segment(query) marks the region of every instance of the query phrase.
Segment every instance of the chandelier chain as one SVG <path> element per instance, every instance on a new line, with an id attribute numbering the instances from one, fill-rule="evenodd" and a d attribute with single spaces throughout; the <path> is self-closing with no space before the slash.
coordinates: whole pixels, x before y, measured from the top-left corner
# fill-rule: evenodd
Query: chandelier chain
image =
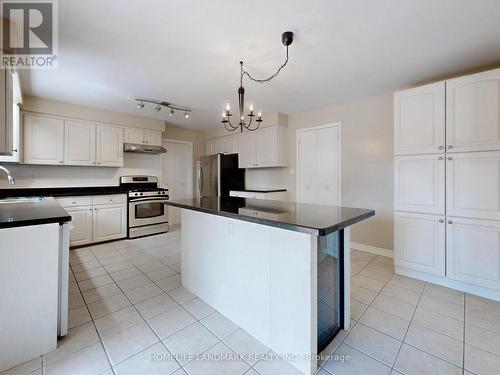
<path id="1" fill-rule="evenodd" d="M 285 67 L 288 62 L 289 59 L 288 46 L 286 46 L 286 59 L 284 63 L 278 68 L 276 72 L 267 78 L 263 79 L 259 79 L 252 77 L 252 75 L 247 71 L 243 69 L 243 62 L 240 62 L 241 68 L 241 73 L 240 82 L 242 83 L 243 78 L 245 75 L 251 80 L 258 83 L 263 84 L 272 80 L 277 77 L 281 70 Z"/>

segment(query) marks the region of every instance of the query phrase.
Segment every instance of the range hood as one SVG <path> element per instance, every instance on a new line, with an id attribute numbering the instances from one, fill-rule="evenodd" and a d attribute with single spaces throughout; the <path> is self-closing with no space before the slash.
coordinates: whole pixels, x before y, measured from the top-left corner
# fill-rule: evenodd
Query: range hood
<path id="1" fill-rule="evenodd" d="M 161 146 L 148 145 L 140 144 L 128 143 L 124 143 L 124 152 L 139 153 L 155 154 L 166 153 L 167 151 L 166 149 Z"/>

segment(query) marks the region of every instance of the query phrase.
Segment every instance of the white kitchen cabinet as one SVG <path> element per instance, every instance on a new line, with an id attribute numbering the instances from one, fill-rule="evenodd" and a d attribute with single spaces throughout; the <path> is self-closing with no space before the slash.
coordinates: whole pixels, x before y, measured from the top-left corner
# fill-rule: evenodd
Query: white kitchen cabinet
<path id="1" fill-rule="evenodd" d="M 78 246 L 88 244 L 92 242 L 93 208 L 92 206 L 83 206 L 79 207 L 64 208 L 71 215 L 73 228 L 70 233 L 70 246 Z"/>
<path id="2" fill-rule="evenodd" d="M 500 291 L 500 222 L 498 221 L 458 218 L 457 217 L 447 216 L 447 243 L 446 247 L 447 261 L 447 277 L 452 279 L 495 290 Z"/>
<path id="3" fill-rule="evenodd" d="M 230 137 L 226 137 L 226 143 L 225 147 L 226 151 L 226 154 L 234 154 L 238 153 L 238 137 L 236 136 L 228 136 Z"/>
<path id="4" fill-rule="evenodd" d="M 215 153 L 215 140 L 213 139 L 209 139 L 207 140 L 206 141 L 206 155 L 214 155 Z"/>
<path id="5" fill-rule="evenodd" d="M 98 242 L 121 238 L 126 237 L 127 231 L 127 209 L 125 204 L 107 204 L 105 205 L 98 205 L 93 207 L 93 242 Z"/>
<path id="6" fill-rule="evenodd" d="M 144 143 L 148 145 L 161 146 L 162 144 L 162 132 L 150 130 L 145 130 L 144 133 Z"/>
<path id="7" fill-rule="evenodd" d="M 447 161 L 446 171 L 447 177 L 447 214 L 453 216 L 465 217 L 492 220 L 500 220 L 500 151 L 494 152 L 460 153 L 448 154 Z"/>
<path id="8" fill-rule="evenodd" d="M 238 138 L 238 142 L 239 156 L 238 160 L 239 168 L 252 168 L 257 166 L 257 134 L 253 132 L 249 132 L 247 133 L 242 133 Z"/>
<path id="9" fill-rule="evenodd" d="M 221 153 L 226 154 L 226 137 L 220 137 L 222 138 L 218 138 L 214 139 L 214 154 L 216 154 Z"/>
<path id="10" fill-rule="evenodd" d="M 286 131 L 283 127 L 275 126 L 274 127 L 264 128 L 254 132 L 241 133 L 238 138 L 239 168 L 245 168 L 281 167 L 286 166 Z"/>
<path id="11" fill-rule="evenodd" d="M 394 154 L 399 155 L 422 154 L 437 153 L 444 152 L 445 142 L 445 81 L 398 92 L 394 94 Z"/>
<path id="12" fill-rule="evenodd" d="M 127 143 L 142 144 L 144 140 L 144 130 L 137 128 L 125 128 L 124 135 L 125 142 Z"/>
<path id="13" fill-rule="evenodd" d="M 397 156 L 394 160 L 394 209 L 400 211 L 404 211 L 425 213 L 443 215 L 445 214 L 445 155 L 413 155 L 411 156 Z"/>
<path id="14" fill-rule="evenodd" d="M 145 144 L 155 146 L 161 146 L 162 142 L 162 132 L 158 131 L 150 130 L 146 130 L 138 128 L 132 128 L 126 127 L 124 137 L 126 143 Z"/>
<path id="15" fill-rule="evenodd" d="M 433 215 L 399 212 L 394 212 L 395 234 L 394 254 L 396 267 L 402 267 L 435 275 L 445 276 L 445 232 L 446 230 L 445 217 L 440 215 Z"/>
<path id="16" fill-rule="evenodd" d="M 261 167 L 276 166 L 282 160 L 278 161 L 278 133 L 277 128 L 264 128 L 257 132 L 257 149 L 256 153 L 257 159 L 257 166 Z"/>
<path id="17" fill-rule="evenodd" d="M 99 124 L 97 126 L 96 161 L 98 166 L 102 166 L 119 167 L 123 166 L 123 128 L 114 126 L 103 125 Z"/>
<path id="18" fill-rule="evenodd" d="M 446 81 L 446 128 L 447 148 L 449 152 L 493 151 L 500 149 L 500 68 L 489 71 L 457 78 Z"/>
<path id="19" fill-rule="evenodd" d="M 64 123 L 64 165 L 71 165 L 90 166 L 95 165 L 96 159 L 95 151 L 96 133 L 96 127 L 95 123 L 65 120 Z"/>
<path id="20" fill-rule="evenodd" d="M 26 114 L 24 117 L 24 163 L 29 164 L 39 164 L 62 165 L 64 158 L 64 121 L 61 119 L 36 115 Z"/>

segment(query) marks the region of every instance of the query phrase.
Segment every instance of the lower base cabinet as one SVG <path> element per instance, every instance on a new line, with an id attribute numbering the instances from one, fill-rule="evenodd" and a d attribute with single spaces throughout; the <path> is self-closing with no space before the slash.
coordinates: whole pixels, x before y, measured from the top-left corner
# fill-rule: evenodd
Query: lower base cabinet
<path id="1" fill-rule="evenodd" d="M 446 228 L 444 216 L 401 212 L 394 212 L 395 230 L 395 265 L 435 275 L 445 276 L 445 232 Z"/>
<path id="2" fill-rule="evenodd" d="M 127 197 L 123 194 L 118 194 L 114 195 L 101 195 L 90 197 L 70 197 L 57 199 L 59 202 L 71 216 L 73 228 L 70 235 L 70 246 L 80 246 L 93 243 L 123 238 L 127 237 Z"/>
<path id="3" fill-rule="evenodd" d="M 448 278 L 491 289 L 500 290 L 500 221 L 447 217 L 446 245 L 447 267 L 446 273 Z"/>

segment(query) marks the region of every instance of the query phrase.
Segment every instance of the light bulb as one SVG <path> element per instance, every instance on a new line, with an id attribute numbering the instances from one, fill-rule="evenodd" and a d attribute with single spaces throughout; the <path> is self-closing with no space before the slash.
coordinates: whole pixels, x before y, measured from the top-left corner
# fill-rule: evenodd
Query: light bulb
<path id="1" fill-rule="evenodd" d="M 228 111 L 229 113 L 230 109 L 230 105 L 228 102 L 226 105 L 226 111 Z"/>
<path id="2" fill-rule="evenodd" d="M 158 113 L 161 109 L 161 107 L 158 103 L 157 106 L 156 105 L 155 109 Z"/>
<path id="3" fill-rule="evenodd" d="M 241 120 L 244 120 L 244 116 L 241 116 Z"/>
<path id="4" fill-rule="evenodd" d="M 254 108 L 253 104 L 250 104 L 250 108 L 249 106 L 250 112 L 253 112 Z"/>
<path id="5" fill-rule="evenodd" d="M 184 114 L 184 116 L 187 120 L 188 119 L 190 115 L 189 116 L 189 112 L 186 111 Z"/>
<path id="6" fill-rule="evenodd" d="M 172 116 L 174 115 L 174 111 L 175 110 L 171 109 L 169 115 Z"/>
<path id="7" fill-rule="evenodd" d="M 262 111 L 259 111 L 258 114 L 259 117 L 262 117 Z"/>
<path id="8" fill-rule="evenodd" d="M 139 109 L 143 109 L 144 108 L 144 104 L 141 100 L 141 102 L 137 104 L 137 108 Z"/>
<path id="9" fill-rule="evenodd" d="M 224 111 L 223 110 L 222 115 L 223 118 L 227 116 L 226 113 L 226 111 Z"/>

